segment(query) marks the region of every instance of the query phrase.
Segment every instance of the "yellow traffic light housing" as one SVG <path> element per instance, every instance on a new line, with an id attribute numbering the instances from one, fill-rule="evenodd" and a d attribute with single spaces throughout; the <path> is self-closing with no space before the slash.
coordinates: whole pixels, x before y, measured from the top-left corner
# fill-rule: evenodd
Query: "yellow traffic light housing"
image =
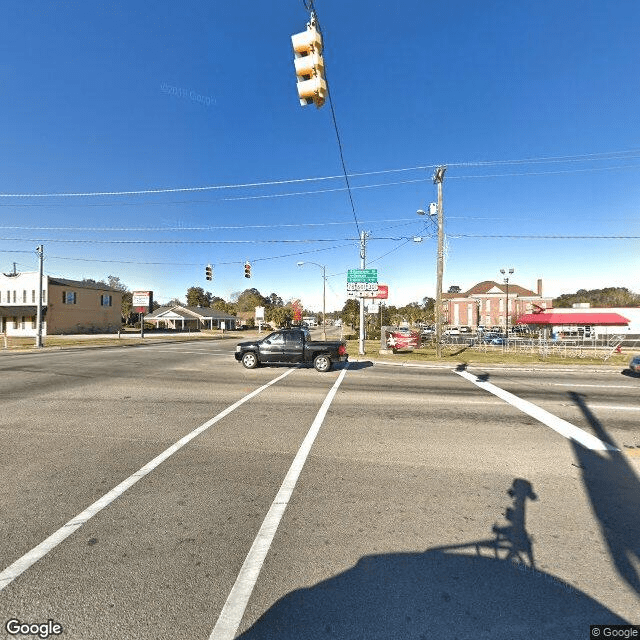
<path id="1" fill-rule="evenodd" d="M 314 103 L 318 109 L 324 104 L 328 93 L 324 72 L 324 61 L 322 55 L 323 46 L 321 33 L 317 29 L 314 21 L 307 24 L 307 31 L 292 35 L 292 44 L 295 54 L 295 67 L 297 79 L 297 86 L 300 103 L 303 106 Z"/>
<path id="2" fill-rule="evenodd" d="M 207 265 L 205 270 L 206 278 L 209 281 L 213 279 L 213 268 L 211 264 Z"/>
<path id="3" fill-rule="evenodd" d="M 251 276 L 251 264 L 248 262 L 246 262 L 244 266 L 244 274 L 245 278 L 250 278 Z"/>

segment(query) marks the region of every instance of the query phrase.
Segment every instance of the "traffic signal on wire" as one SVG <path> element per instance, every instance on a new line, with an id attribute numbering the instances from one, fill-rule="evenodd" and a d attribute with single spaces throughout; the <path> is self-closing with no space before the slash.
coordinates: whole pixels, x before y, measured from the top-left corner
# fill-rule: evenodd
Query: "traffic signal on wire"
<path id="1" fill-rule="evenodd" d="M 213 268 L 210 264 L 206 266 L 205 270 L 206 280 L 212 281 L 213 277 Z"/>
<path id="2" fill-rule="evenodd" d="M 250 278 L 251 276 L 251 264 L 248 262 L 246 262 L 244 266 L 244 274 L 245 278 Z"/>
<path id="3" fill-rule="evenodd" d="M 315 20 L 307 24 L 307 31 L 292 35 L 292 44 L 295 54 L 295 67 L 297 79 L 297 86 L 300 103 L 303 106 L 314 103 L 318 109 L 323 105 L 328 94 L 324 68 L 322 34 L 317 30 Z"/>

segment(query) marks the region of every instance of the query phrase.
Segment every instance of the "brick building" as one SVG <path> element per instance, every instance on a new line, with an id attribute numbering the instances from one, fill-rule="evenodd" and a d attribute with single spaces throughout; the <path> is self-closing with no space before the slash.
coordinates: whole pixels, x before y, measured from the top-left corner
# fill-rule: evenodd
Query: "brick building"
<path id="1" fill-rule="evenodd" d="M 508 316 L 509 326 L 514 326 L 519 316 L 541 308 L 546 309 L 552 307 L 552 298 L 543 296 L 542 287 L 542 279 L 537 280 L 537 291 L 530 290 L 516 284 L 503 284 L 492 281 L 484 281 L 477 284 L 466 291 L 455 293 L 443 293 L 443 322 L 452 327 L 467 326 L 473 328 L 480 326 L 491 327 L 495 326 L 504 328 Z"/>
<path id="2" fill-rule="evenodd" d="M 43 326 L 42 335 L 92 333 L 115 333 L 120 329 L 122 322 L 122 293 L 105 285 L 93 284 L 43 275 L 42 284 Z M 10 336 L 34 337 L 37 332 L 36 313 L 37 315 L 38 271 L 12 274 L 0 274 L 0 332 Z"/>

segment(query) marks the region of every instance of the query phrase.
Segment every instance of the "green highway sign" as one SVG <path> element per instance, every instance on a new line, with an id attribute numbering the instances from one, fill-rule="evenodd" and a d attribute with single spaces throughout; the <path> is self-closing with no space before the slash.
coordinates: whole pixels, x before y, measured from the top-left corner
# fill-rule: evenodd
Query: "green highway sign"
<path id="1" fill-rule="evenodd" d="M 349 269 L 347 276 L 347 282 L 350 283 L 364 282 L 365 283 L 376 283 L 378 280 L 377 269 Z"/>

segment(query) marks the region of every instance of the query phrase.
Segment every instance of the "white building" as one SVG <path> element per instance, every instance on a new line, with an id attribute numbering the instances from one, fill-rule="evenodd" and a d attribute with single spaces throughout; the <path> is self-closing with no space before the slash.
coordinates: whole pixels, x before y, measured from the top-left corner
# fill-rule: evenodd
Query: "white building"
<path id="1" fill-rule="evenodd" d="M 92 333 L 115 333 L 121 328 L 122 301 L 122 293 L 105 285 L 63 279 L 42 275 L 42 335 Z M 37 332 L 37 314 L 39 283 L 39 272 L 26 272 L 22 273 L 0 274 L 0 332 L 7 336 L 24 337 L 35 337 Z"/>

